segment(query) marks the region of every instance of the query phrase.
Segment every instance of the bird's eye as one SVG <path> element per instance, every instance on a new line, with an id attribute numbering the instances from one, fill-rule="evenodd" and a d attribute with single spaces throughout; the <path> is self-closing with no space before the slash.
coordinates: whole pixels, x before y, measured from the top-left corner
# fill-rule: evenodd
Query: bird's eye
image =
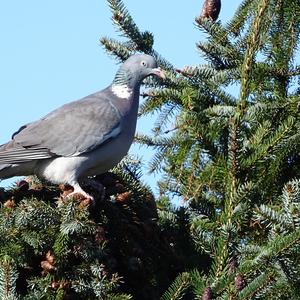
<path id="1" fill-rule="evenodd" d="M 147 63 L 144 61 L 142 61 L 141 64 L 142 66 L 147 67 Z"/>

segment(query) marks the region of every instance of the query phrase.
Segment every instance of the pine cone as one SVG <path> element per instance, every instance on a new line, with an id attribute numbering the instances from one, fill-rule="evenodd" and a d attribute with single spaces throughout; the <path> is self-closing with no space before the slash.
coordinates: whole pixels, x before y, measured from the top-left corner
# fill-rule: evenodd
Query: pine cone
<path id="1" fill-rule="evenodd" d="M 15 203 L 14 199 L 13 198 L 8 200 L 2 205 L 6 208 L 14 208 L 16 204 Z"/>
<path id="2" fill-rule="evenodd" d="M 126 202 L 130 200 L 132 196 L 132 194 L 131 193 L 127 191 L 127 192 L 122 193 L 117 195 L 116 197 L 116 201 L 119 202 Z"/>
<path id="3" fill-rule="evenodd" d="M 52 251 L 50 249 L 46 254 L 46 260 L 41 262 L 41 266 L 43 270 L 44 275 L 46 273 L 52 272 L 51 271 L 55 270 L 54 263 L 54 256 Z"/>
<path id="4" fill-rule="evenodd" d="M 68 290 L 70 287 L 70 282 L 66 280 L 61 280 L 63 281 L 53 281 L 51 284 L 51 288 L 55 290 L 58 290 L 56 289 L 60 288 L 64 290 Z"/>
<path id="5" fill-rule="evenodd" d="M 211 19 L 212 21 L 216 21 L 219 15 L 221 7 L 221 0 L 205 0 L 201 13 L 197 21 L 198 21 L 200 24 L 202 20 L 207 19 Z"/>
<path id="6" fill-rule="evenodd" d="M 236 270 L 238 266 L 238 262 L 237 262 L 236 258 L 233 258 L 230 260 L 229 267 L 230 272 L 234 273 Z"/>
<path id="7" fill-rule="evenodd" d="M 204 291 L 202 298 L 202 300 L 211 300 L 213 296 L 212 290 L 211 287 L 207 287 Z"/>
<path id="8" fill-rule="evenodd" d="M 52 264 L 47 261 L 42 261 L 41 264 L 42 270 L 43 268 L 43 273 L 48 273 L 54 270 L 55 270 L 55 268 Z"/>
<path id="9" fill-rule="evenodd" d="M 51 288 L 55 290 L 57 290 L 60 286 L 60 282 L 58 281 L 53 281 L 51 284 Z"/>
<path id="10" fill-rule="evenodd" d="M 241 291 L 246 285 L 246 281 L 244 277 L 241 273 L 238 273 L 235 279 L 235 286 L 238 291 Z"/>

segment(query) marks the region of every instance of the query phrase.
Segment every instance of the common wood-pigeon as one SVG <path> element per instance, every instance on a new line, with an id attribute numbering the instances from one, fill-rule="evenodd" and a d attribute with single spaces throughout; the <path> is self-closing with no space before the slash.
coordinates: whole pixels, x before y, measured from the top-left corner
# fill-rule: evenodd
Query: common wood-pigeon
<path id="1" fill-rule="evenodd" d="M 79 193 L 85 197 L 93 198 L 79 186 L 79 181 L 87 177 L 104 173 L 116 165 L 127 153 L 133 141 L 136 127 L 141 82 L 146 77 L 152 75 L 164 78 L 164 72 L 157 66 L 157 62 L 151 55 L 137 54 L 129 57 L 119 68 L 111 85 L 104 89 L 79 100 L 66 104 L 48 114 L 39 120 L 25 125 L 13 134 L 11 141 L 0 146 L 0 179 L 16 176 L 36 175 L 54 183 L 62 183 L 71 185 L 74 189 L 73 194 Z"/>

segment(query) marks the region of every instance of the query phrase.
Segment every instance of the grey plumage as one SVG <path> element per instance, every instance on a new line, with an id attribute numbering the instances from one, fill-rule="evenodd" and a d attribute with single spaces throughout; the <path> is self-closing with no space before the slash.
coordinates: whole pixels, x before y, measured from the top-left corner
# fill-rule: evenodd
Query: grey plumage
<path id="1" fill-rule="evenodd" d="M 127 152 L 133 140 L 136 124 L 140 84 L 145 77 L 152 75 L 164 78 L 164 73 L 157 66 L 155 59 L 148 55 L 141 54 L 132 56 L 123 63 L 119 69 L 112 84 L 103 90 L 76 101 L 64 105 L 37 121 L 24 125 L 12 136 L 12 140 L 5 144 L 0 146 L 0 178 L 35 174 L 54 183 L 66 183 L 74 186 L 74 193 L 80 193 L 86 196 L 91 197 L 82 190 L 78 181 L 86 176 L 100 174 L 108 170 L 117 164 Z"/>

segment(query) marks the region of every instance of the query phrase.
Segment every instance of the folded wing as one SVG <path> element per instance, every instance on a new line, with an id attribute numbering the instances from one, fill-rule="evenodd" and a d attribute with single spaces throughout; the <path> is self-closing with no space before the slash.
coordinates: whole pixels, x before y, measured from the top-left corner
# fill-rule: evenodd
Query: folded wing
<path id="1" fill-rule="evenodd" d="M 0 164 L 13 163 L 20 163 L 36 159 L 45 159 L 57 156 L 75 156 L 83 154 L 95 149 L 108 140 L 117 136 L 122 131 L 121 117 L 117 109 L 111 103 L 107 97 L 99 92 L 82 99 L 65 105 L 47 115 L 43 118 L 37 121 L 21 127 L 13 136 L 11 141 L 4 145 L 0 146 Z"/>

